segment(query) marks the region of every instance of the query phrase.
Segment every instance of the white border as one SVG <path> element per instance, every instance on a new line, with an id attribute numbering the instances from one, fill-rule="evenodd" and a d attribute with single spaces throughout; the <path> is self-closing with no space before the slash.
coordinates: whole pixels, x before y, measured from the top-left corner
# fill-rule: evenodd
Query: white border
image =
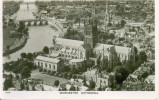
<path id="1" fill-rule="evenodd" d="M 159 9 L 158 4 L 159 6 L 159 0 L 155 0 L 155 53 L 156 51 L 155 56 L 155 91 L 151 92 L 145 91 L 137 92 L 139 91 L 128 92 L 130 91 L 118 91 L 102 92 L 98 92 L 98 94 L 79 94 L 82 92 L 78 92 L 78 94 L 60 94 L 59 91 L 53 92 L 44 91 L 40 92 L 36 91 L 35 92 L 31 91 L 18 91 L 10 92 L 5 91 L 4 92 L 1 84 L 0 86 L 0 99 L 142 99 L 146 100 L 155 99 L 155 100 L 159 99 L 159 80 L 158 82 L 159 76 L 159 55 L 159 45 L 156 44 L 159 44 L 159 27 L 156 26 L 159 26 Z M 0 51 L 1 49 L 0 55 L 1 53 L 0 60 L 0 64 L 1 64 L 0 68 L 0 72 L 2 73 L 2 68 L 3 63 L 2 52 L 3 39 L 2 30 L 2 16 L 0 16 L 0 31 L 1 29 L 0 38 Z M 0 11 L 2 14 L 2 0 L 0 0 Z M 2 85 L 2 83 L 2 74 L 1 73 L 0 76 L 1 76 L 0 81 Z"/>

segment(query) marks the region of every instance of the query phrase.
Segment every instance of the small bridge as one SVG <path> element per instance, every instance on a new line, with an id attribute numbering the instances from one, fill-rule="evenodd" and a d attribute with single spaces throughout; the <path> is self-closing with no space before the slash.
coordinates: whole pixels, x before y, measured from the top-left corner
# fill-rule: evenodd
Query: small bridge
<path id="1" fill-rule="evenodd" d="M 45 19 L 27 19 L 23 20 L 17 20 L 18 23 L 22 22 L 27 26 L 37 26 L 44 25 L 48 25 L 48 21 Z"/>

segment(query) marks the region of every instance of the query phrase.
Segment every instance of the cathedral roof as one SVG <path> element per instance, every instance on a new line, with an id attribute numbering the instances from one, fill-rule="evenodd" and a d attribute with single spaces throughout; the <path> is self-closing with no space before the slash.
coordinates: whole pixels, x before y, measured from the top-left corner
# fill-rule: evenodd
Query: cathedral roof
<path id="1" fill-rule="evenodd" d="M 94 49 L 102 51 L 100 50 L 103 50 L 104 47 L 104 49 L 112 47 L 112 45 L 104 44 L 98 43 L 97 42 L 94 48 Z"/>
<path id="2" fill-rule="evenodd" d="M 60 38 L 56 38 L 56 44 L 60 45 L 73 47 L 77 48 L 81 46 L 81 45 L 85 43 L 82 41 L 76 40 L 66 39 Z"/>
<path id="3" fill-rule="evenodd" d="M 101 51 L 104 49 L 104 50 L 108 49 L 106 50 L 113 50 L 110 48 L 114 47 L 114 48 L 117 53 L 126 54 L 126 55 L 129 54 L 129 50 L 131 50 L 131 49 L 127 47 L 117 46 L 105 44 L 97 43 L 96 44 L 94 48 L 95 49 Z"/>
<path id="4" fill-rule="evenodd" d="M 96 42 L 94 49 L 97 50 L 102 51 L 104 47 L 104 50 L 108 49 L 106 50 L 112 50 L 110 51 L 114 50 L 118 53 L 128 55 L 126 54 L 130 54 L 129 53 L 131 49 L 132 48 L 127 47 L 117 46 L 107 44 L 97 43 Z M 78 48 L 82 45 L 84 49 L 88 49 L 91 47 L 88 45 L 83 43 L 85 42 L 77 40 L 65 39 L 61 38 L 57 38 L 56 40 L 56 44 L 59 45 L 65 46 Z"/>
<path id="5" fill-rule="evenodd" d="M 117 53 L 125 54 L 129 54 L 129 53 L 131 49 L 131 48 L 119 46 L 115 46 L 115 49 Z"/>

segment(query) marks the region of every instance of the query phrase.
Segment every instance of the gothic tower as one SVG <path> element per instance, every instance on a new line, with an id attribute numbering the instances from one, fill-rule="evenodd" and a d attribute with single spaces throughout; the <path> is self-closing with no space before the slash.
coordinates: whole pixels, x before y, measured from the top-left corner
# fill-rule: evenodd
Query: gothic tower
<path id="1" fill-rule="evenodd" d="M 105 33 L 108 29 L 106 28 L 108 28 L 108 24 L 110 21 L 109 17 L 109 13 L 108 2 L 106 0 L 106 6 L 105 17 L 104 21 L 105 27 Z"/>
<path id="2" fill-rule="evenodd" d="M 86 25 L 85 23 L 84 32 L 85 35 L 84 40 L 84 44 L 89 44 L 92 49 L 93 49 L 95 45 L 97 42 L 97 21 L 96 20 L 92 18 L 91 20 L 89 17 L 89 21 L 87 21 Z"/>

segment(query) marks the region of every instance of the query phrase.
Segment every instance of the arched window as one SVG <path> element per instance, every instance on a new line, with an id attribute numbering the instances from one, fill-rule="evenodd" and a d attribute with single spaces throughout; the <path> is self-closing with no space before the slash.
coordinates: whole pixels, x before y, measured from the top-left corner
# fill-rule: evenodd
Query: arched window
<path id="1" fill-rule="evenodd" d="M 38 66 L 40 66 L 40 62 L 38 62 Z"/>
<path id="2" fill-rule="evenodd" d="M 80 57 L 82 60 L 83 56 L 83 53 L 81 51 L 80 53 Z"/>
<path id="3" fill-rule="evenodd" d="M 50 70 L 51 68 L 51 64 L 49 64 Z"/>
<path id="4" fill-rule="evenodd" d="M 47 63 L 45 63 L 45 67 L 47 68 Z"/>

